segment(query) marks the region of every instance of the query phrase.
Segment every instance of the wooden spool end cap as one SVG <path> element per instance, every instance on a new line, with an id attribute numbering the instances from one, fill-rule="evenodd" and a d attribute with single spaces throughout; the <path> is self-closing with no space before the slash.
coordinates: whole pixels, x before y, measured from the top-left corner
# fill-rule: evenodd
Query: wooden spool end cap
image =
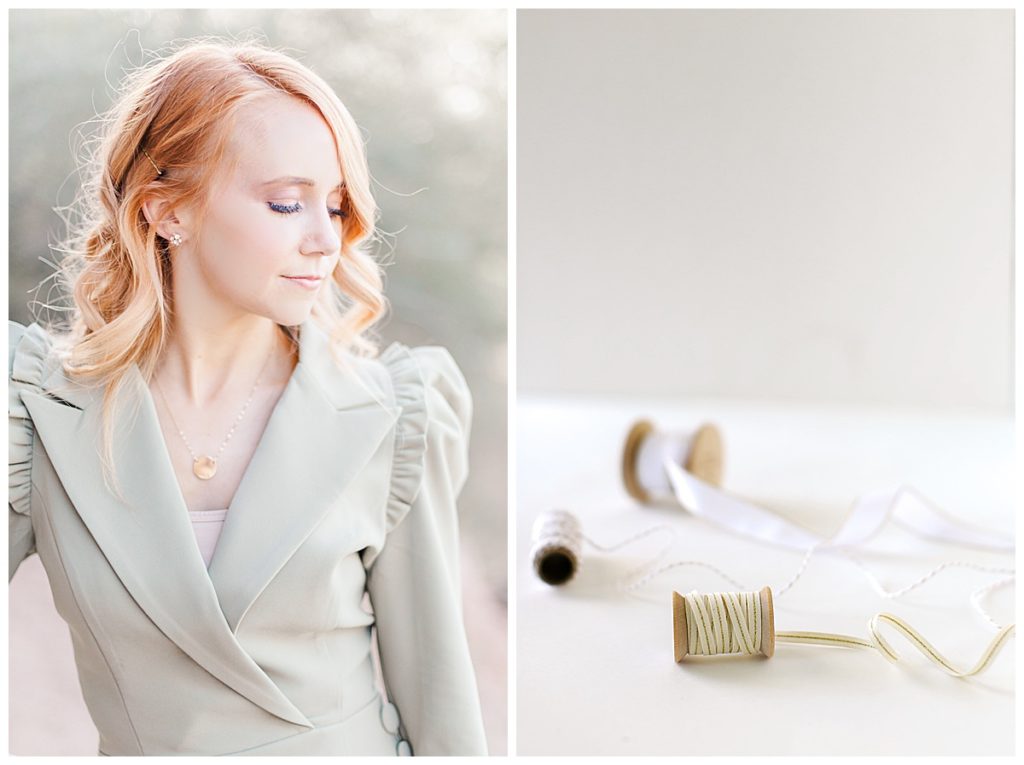
<path id="1" fill-rule="evenodd" d="M 684 598 L 677 592 L 673 591 L 672 600 L 673 626 L 674 656 L 675 662 L 680 663 L 688 653 L 688 645 L 686 611 Z"/>
<path id="2" fill-rule="evenodd" d="M 685 470 L 707 483 L 717 487 L 721 485 L 724 461 L 723 441 L 719 429 L 710 423 L 705 423 L 698 428 L 691 441 L 690 450 L 684 465 Z"/>
<path id="3" fill-rule="evenodd" d="M 646 504 L 650 502 L 650 497 L 637 480 L 636 465 L 640 448 L 644 440 L 654 429 L 653 423 L 648 420 L 638 420 L 632 426 L 626 438 L 622 458 L 622 477 L 625 488 L 628 494 L 639 502 Z"/>
<path id="4" fill-rule="evenodd" d="M 770 658 L 774 654 L 775 646 L 775 638 L 774 615 L 772 593 L 770 587 L 766 586 L 760 591 L 761 609 L 761 644 L 760 649 L 762 654 L 766 657 Z"/>

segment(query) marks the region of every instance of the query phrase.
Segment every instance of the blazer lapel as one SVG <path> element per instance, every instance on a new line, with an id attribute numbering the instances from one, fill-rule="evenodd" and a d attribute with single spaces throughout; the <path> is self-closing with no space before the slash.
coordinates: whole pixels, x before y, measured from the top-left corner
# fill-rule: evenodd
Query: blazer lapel
<path id="1" fill-rule="evenodd" d="M 370 460 L 396 421 L 399 411 L 381 401 L 381 383 L 366 379 L 354 364 L 347 371 L 336 367 L 330 357 L 327 338 L 315 324 L 306 321 L 300 333 L 300 360 L 291 380 L 276 407 L 232 501 L 208 570 L 219 597 L 221 608 L 231 630 L 236 632 L 249 607 L 324 517 L 343 490 Z"/>
<path id="2" fill-rule="evenodd" d="M 24 391 L 23 398 L 48 455 L 72 504 L 126 589 L 159 629 L 207 671 L 254 703 L 290 723 L 313 726 L 242 648 L 234 632 L 249 606 L 314 527 L 349 480 L 364 466 L 395 422 L 397 411 L 376 402 L 372 387 L 330 370 L 325 337 L 310 320 L 300 328 L 300 361 L 277 405 L 234 498 L 209 572 L 204 565 L 172 467 L 151 396 L 137 366 L 130 368 L 125 400 L 114 419 L 114 458 L 124 502 L 105 486 L 98 452 L 102 390 L 76 387 L 57 366 L 42 385 L 46 395 Z M 137 417 L 132 421 L 132 402 L 138 405 Z"/>

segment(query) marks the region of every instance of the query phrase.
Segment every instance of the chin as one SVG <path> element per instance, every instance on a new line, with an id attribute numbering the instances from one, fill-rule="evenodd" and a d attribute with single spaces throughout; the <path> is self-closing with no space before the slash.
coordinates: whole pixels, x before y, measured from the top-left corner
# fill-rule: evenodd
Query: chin
<path id="1" fill-rule="evenodd" d="M 300 305 L 284 307 L 278 307 L 274 310 L 262 314 L 273 321 L 277 324 L 287 326 L 297 326 L 303 323 L 311 316 L 313 307 L 313 301 L 309 301 L 308 305 L 300 306 Z"/>
<path id="2" fill-rule="evenodd" d="M 302 324 L 310 318 L 312 312 L 310 308 L 302 311 L 297 311 L 279 312 L 278 316 L 274 319 L 276 323 L 286 326 L 297 326 Z"/>

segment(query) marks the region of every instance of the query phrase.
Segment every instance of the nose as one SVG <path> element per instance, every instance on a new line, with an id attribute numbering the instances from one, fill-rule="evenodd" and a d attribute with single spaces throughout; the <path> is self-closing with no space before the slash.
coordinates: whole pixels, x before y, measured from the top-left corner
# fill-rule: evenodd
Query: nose
<path id="1" fill-rule="evenodd" d="M 303 254 L 318 255 L 316 254 L 332 255 L 340 250 L 341 244 L 340 227 L 336 219 L 328 211 L 324 207 L 308 216 L 308 227 L 303 242 L 301 250 Z"/>

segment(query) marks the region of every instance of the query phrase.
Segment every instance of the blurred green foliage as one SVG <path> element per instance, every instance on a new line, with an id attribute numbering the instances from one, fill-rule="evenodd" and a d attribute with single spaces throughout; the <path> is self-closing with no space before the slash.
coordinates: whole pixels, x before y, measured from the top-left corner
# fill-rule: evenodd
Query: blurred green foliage
<path id="1" fill-rule="evenodd" d="M 505 599 L 506 559 L 506 306 L 507 174 L 506 13 L 500 10 L 293 10 L 15 10 L 10 12 L 10 317 L 25 324 L 33 320 L 32 300 L 61 302 L 48 292 L 52 281 L 31 292 L 52 273 L 53 245 L 66 233 L 54 208 L 71 203 L 78 183 L 74 150 L 91 131 L 90 121 L 109 107 L 125 71 L 147 62 L 172 43 L 197 36 L 254 37 L 295 56 L 330 82 L 364 131 L 384 233 L 378 254 L 387 265 L 386 291 L 393 305 L 392 316 L 380 329 L 381 343 L 440 344 L 450 349 L 466 375 L 475 398 L 470 477 L 460 504 L 464 534 L 476 552 L 496 596 Z"/>

